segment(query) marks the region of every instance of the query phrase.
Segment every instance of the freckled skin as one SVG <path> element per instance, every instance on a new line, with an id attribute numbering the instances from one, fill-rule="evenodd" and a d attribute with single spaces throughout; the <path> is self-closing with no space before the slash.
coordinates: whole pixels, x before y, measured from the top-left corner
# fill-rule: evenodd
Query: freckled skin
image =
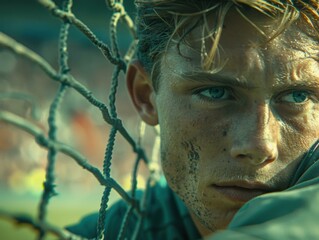
<path id="1" fill-rule="evenodd" d="M 218 183 L 242 181 L 263 183 L 274 191 L 279 191 L 287 188 L 301 157 L 318 138 L 319 134 L 319 63 L 314 56 L 319 56 L 319 42 L 303 33 L 305 24 L 301 22 L 294 23 L 280 35 L 269 42 L 253 27 L 236 12 L 231 10 L 226 18 L 220 42 L 221 47 L 220 58 L 225 64 L 218 76 L 234 79 L 231 84 L 222 81 L 200 75 L 199 79 L 188 79 L 184 74 L 191 72 L 208 72 L 202 68 L 200 52 L 201 47 L 198 43 L 202 33 L 202 28 L 193 30 L 187 41 L 192 47 L 181 44 L 180 53 L 173 44 L 161 59 L 159 87 L 156 92 L 150 87 L 151 81 L 140 67 L 130 67 L 128 73 L 129 88 L 134 103 L 144 121 L 152 125 L 160 124 L 162 169 L 169 185 L 185 203 L 199 232 L 204 236 L 226 227 L 243 203 L 229 199 L 211 187 Z M 259 27 L 265 31 L 267 36 L 278 26 L 278 22 L 257 14 L 248 17 Z M 218 90 L 223 89 L 222 98 L 211 97 L 211 89 Z M 306 92 L 306 99 L 301 98 Z M 206 46 L 209 50 L 209 40 Z"/>
<path id="2" fill-rule="evenodd" d="M 263 39 L 254 28 L 237 15 L 226 19 L 224 31 L 220 42 L 223 49 L 223 57 L 228 60 L 221 73 L 233 76 L 253 86 L 250 90 L 233 87 L 235 99 L 214 102 L 201 100 L 194 93 L 194 89 L 215 86 L 210 81 L 194 83 L 181 78 L 180 74 L 191 69 L 201 69 L 199 58 L 193 51 L 184 46 L 183 53 L 188 59 L 181 56 L 175 48 L 170 49 L 162 62 L 161 69 L 162 73 L 158 91 L 154 97 L 161 131 L 161 147 L 163 171 L 170 187 L 178 194 L 188 207 L 195 223 L 202 235 L 207 235 L 219 229 L 225 228 L 242 204 L 230 200 L 211 189 L 211 184 L 235 180 L 259 181 L 277 190 L 286 189 L 301 157 L 319 136 L 319 88 L 313 89 L 314 94 L 313 98 L 301 104 L 276 101 L 297 83 L 312 80 L 319 80 L 318 62 L 311 58 L 302 58 L 300 50 L 307 51 L 314 48 L 314 40 L 306 37 L 301 38 L 297 50 L 293 40 L 300 29 L 293 25 L 284 33 L 263 47 L 256 47 Z M 269 20 L 265 23 L 260 20 L 261 24 L 270 25 Z M 250 45 L 251 42 L 258 43 Z"/>

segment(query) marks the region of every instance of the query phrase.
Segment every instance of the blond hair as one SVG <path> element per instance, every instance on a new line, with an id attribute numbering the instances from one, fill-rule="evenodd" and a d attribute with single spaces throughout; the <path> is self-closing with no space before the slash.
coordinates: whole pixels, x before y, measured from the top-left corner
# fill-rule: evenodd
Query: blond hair
<path id="1" fill-rule="evenodd" d="M 213 46 L 207 51 L 202 45 L 203 66 L 205 69 L 212 68 L 218 57 L 218 46 L 222 31 L 225 18 L 230 8 L 234 7 L 242 16 L 254 26 L 254 22 L 248 19 L 243 13 L 242 9 L 247 8 L 251 8 L 271 17 L 280 19 L 277 30 L 273 35 L 269 37 L 269 41 L 277 36 L 291 24 L 299 18 L 303 19 L 310 29 L 316 33 L 319 40 L 319 0 L 294 0 L 296 1 L 288 0 L 187 0 L 136 0 L 137 12 L 136 22 L 137 26 L 138 38 L 137 57 L 151 76 L 155 90 L 158 88 L 160 72 L 159 61 L 163 53 L 168 47 L 172 40 L 177 41 L 176 45 L 178 49 L 180 44 L 192 30 L 201 24 L 204 28 L 207 34 L 203 35 L 203 39 L 208 37 L 213 40 Z M 207 16 L 214 13 L 216 17 L 216 22 L 213 29 L 208 30 L 207 21 Z"/>

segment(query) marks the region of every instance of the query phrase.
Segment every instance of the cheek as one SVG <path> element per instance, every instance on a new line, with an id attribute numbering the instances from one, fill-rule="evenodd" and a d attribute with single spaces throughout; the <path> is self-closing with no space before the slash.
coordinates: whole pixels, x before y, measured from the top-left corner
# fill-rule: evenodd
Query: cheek
<path id="1" fill-rule="evenodd" d="M 219 156 L 226 153 L 227 149 L 227 140 L 229 125 L 216 117 L 216 114 L 202 113 L 194 111 L 190 112 L 184 112 L 183 117 L 177 115 L 181 114 L 171 110 L 165 117 L 164 124 L 161 125 L 161 138 L 162 168 L 168 182 L 173 189 L 179 192 L 181 191 L 188 192 L 191 185 L 196 192 L 198 188 L 205 179 L 209 179 L 215 165 L 219 164 Z M 190 109 L 188 106 L 186 109 Z"/>
<path id="2" fill-rule="evenodd" d="M 167 142 L 163 141 L 161 146 L 162 162 L 162 168 L 165 176 L 167 180 L 168 184 L 179 197 L 189 206 L 196 204 L 198 201 L 198 190 L 199 174 L 200 149 L 195 142 L 196 142 L 196 139 L 190 140 L 186 140 L 178 139 L 172 143 L 171 141 Z"/>
<path id="3" fill-rule="evenodd" d="M 163 134 L 161 138 L 161 153 L 162 165 L 163 171 L 167 180 L 169 184 L 173 189 L 179 193 L 184 192 L 188 192 L 190 191 L 189 187 L 197 188 L 196 187 L 198 180 L 198 171 L 201 153 L 201 149 L 197 143 L 196 137 L 192 138 L 193 134 L 190 132 L 177 127 L 168 132 L 170 134 Z"/>
<path id="4" fill-rule="evenodd" d="M 285 163 L 291 162 L 295 159 L 300 159 L 303 153 L 307 151 L 311 146 L 319 137 L 319 108 L 317 104 L 311 108 L 307 109 L 303 114 L 298 115 L 298 117 L 292 117 L 283 124 L 282 123 L 281 138 L 280 143 L 282 153 L 285 153 L 285 157 L 282 159 L 286 159 Z"/>

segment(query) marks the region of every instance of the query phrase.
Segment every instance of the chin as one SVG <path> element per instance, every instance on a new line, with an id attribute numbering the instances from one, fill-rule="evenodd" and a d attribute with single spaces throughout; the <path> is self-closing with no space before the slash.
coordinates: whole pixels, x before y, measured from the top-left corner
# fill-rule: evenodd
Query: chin
<path id="1" fill-rule="evenodd" d="M 202 236 L 208 236 L 212 234 L 217 231 L 221 230 L 226 229 L 229 224 L 232 220 L 235 214 L 237 213 L 238 209 L 234 210 L 234 209 L 227 211 L 223 211 L 221 212 L 218 208 L 218 214 L 215 208 L 215 210 L 210 209 L 210 210 L 205 211 L 204 210 L 205 214 L 191 214 L 194 222 Z"/>

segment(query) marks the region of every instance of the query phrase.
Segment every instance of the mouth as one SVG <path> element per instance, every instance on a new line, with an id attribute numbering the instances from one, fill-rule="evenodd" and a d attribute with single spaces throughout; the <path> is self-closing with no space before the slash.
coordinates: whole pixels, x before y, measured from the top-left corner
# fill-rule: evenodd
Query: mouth
<path id="1" fill-rule="evenodd" d="M 259 183 L 241 182 L 223 182 L 225 183 L 212 184 L 213 189 L 220 194 L 229 199 L 233 201 L 238 202 L 244 203 L 256 197 L 266 193 L 273 192 L 276 190 L 272 190 L 269 186 Z"/>

